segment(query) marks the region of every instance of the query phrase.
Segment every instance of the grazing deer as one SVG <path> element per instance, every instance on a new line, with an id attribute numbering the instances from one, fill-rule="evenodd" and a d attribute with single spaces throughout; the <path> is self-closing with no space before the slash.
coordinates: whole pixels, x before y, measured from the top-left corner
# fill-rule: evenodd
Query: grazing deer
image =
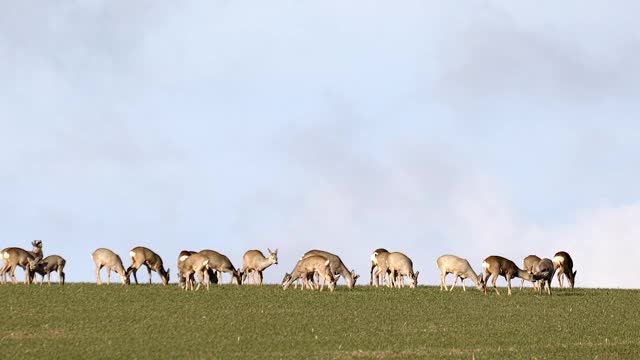
<path id="1" fill-rule="evenodd" d="M 324 257 L 317 255 L 310 255 L 299 260 L 295 266 L 291 273 L 286 273 L 282 283 L 283 290 L 285 290 L 289 287 L 291 283 L 301 278 L 305 284 L 300 289 L 304 289 L 306 284 L 306 288 L 312 288 L 309 283 L 309 277 L 317 272 L 323 279 L 323 283 L 319 290 L 322 291 L 326 282 L 330 291 L 333 292 L 335 288 L 335 279 L 330 267 L 330 260 Z"/>
<path id="2" fill-rule="evenodd" d="M 321 256 L 325 258 L 330 261 L 330 269 L 333 275 L 340 275 L 344 278 L 348 288 L 353 289 L 357 280 L 359 277 L 354 270 L 349 271 L 348 269 L 342 261 L 339 256 L 325 251 L 317 250 L 310 250 L 304 254 L 302 258 L 313 256 Z"/>
<path id="3" fill-rule="evenodd" d="M 377 266 L 378 261 L 376 257 L 377 254 L 389 253 L 389 251 L 383 248 L 379 248 L 375 250 L 374 251 L 369 259 L 371 259 L 370 276 L 370 280 L 369 285 L 372 286 L 374 282 L 374 269 L 376 269 L 378 265 Z M 376 275 L 375 277 L 375 281 L 376 287 L 378 287 L 380 279 L 380 275 Z M 384 282 L 387 274 L 385 274 L 387 273 L 383 274 L 383 284 Z"/>
<path id="4" fill-rule="evenodd" d="M 42 285 L 44 280 L 44 276 L 47 276 L 48 285 L 50 285 L 50 276 L 51 272 L 56 271 L 58 274 L 58 284 L 64 285 L 65 281 L 65 277 L 64 268 L 66 264 L 66 260 L 60 256 L 56 255 L 50 255 L 39 261 L 39 262 L 34 259 L 29 259 L 30 269 L 30 276 L 32 283 L 35 279 L 35 274 L 37 273 L 41 275 L 41 280 L 40 284 Z"/>
<path id="5" fill-rule="evenodd" d="M 557 276 L 560 288 L 564 287 L 563 286 L 563 277 L 566 276 L 568 280 L 570 288 L 573 289 L 576 275 L 577 275 L 577 271 L 573 271 L 573 262 L 571 256 L 566 252 L 562 251 L 555 254 L 553 260 L 554 267 L 558 270 Z"/>
<path id="6" fill-rule="evenodd" d="M 157 272 L 159 275 L 164 286 L 169 282 L 170 274 L 169 275 L 170 269 L 165 270 L 163 264 L 161 257 L 151 250 L 145 247 L 140 246 L 132 249 L 129 254 L 132 260 L 132 264 L 125 272 L 128 279 L 132 273 L 136 284 L 138 284 L 137 276 L 137 272 L 140 267 L 144 265 L 147 269 L 149 277 L 149 284 L 152 284 L 151 274 L 152 270 Z"/>
<path id="7" fill-rule="evenodd" d="M 534 280 L 541 282 L 537 287 L 538 293 L 542 293 L 542 287 L 544 287 L 548 295 L 551 295 L 550 284 L 551 286 L 551 281 L 555 272 L 555 268 L 553 262 L 549 258 L 545 258 L 537 262 L 536 262 L 530 272 Z"/>
<path id="8" fill-rule="evenodd" d="M 390 276 L 391 286 L 394 287 L 404 287 L 404 276 L 407 276 L 409 280 L 409 284 L 410 288 L 415 288 L 417 285 L 419 272 L 414 272 L 412 260 L 401 252 L 393 252 L 388 254 L 386 261 L 387 270 L 392 274 L 397 275 L 399 284 L 396 283 L 394 276 Z"/>
<path id="9" fill-rule="evenodd" d="M 452 291 L 459 277 L 462 283 L 463 291 L 466 291 L 464 282 L 467 278 L 473 281 L 479 290 L 484 290 L 485 284 L 481 273 L 476 274 L 467 260 L 463 258 L 453 255 L 442 255 L 437 260 L 437 266 L 441 273 L 440 278 L 440 290 L 445 290 Z M 446 276 L 450 273 L 454 274 L 454 280 L 450 289 L 447 289 L 446 280 Z"/>
<path id="10" fill-rule="evenodd" d="M 485 283 L 484 294 L 486 295 L 487 292 L 486 287 L 489 277 L 492 276 L 492 285 L 498 295 L 501 295 L 496 286 L 497 277 L 502 276 L 507 280 L 508 295 L 511 295 L 511 279 L 515 277 L 519 277 L 526 280 L 532 281 L 533 277 L 529 272 L 522 270 L 516 266 L 514 262 L 501 256 L 489 256 L 484 261 L 482 265 L 485 275 L 484 281 Z"/>
<path id="11" fill-rule="evenodd" d="M 242 275 L 241 271 L 236 269 L 231 262 L 228 257 L 215 251 L 211 250 L 203 250 L 198 253 L 203 255 L 209 259 L 209 267 L 212 269 L 217 271 L 219 275 L 218 280 L 219 285 L 222 285 L 222 273 L 226 272 L 231 274 L 231 278 L 229 284 L 232 284 L 234 279 L 238 285 L 242 285 Z"/>
<path id="12" fill-rule="evenodd" d="M 528 271 L 526 272 L 531 272 L 535 265 L 535 264 L 541 260 L 541 258 L 535 255 L 529 255 L 523 259 L 523 270 Z M 522 291 L 525 280 L 525 279 L 521 279 L 521 284 L 520 288 Z M 535 290 L 536 288 L 537 290 L 537 282 L 533 281 L 532 280 L 532 284 Z"/>
<path id="13" fill-rule="evenodd" d="M 198 290 L 203 284 L 209 291 L 209 275 L 207 270 L 210 268 L 210 261 L 208 257 L 200 253 L 194 253 L 185 257 L 180 257 L 178 264 L 178 277 L 180 283 L 184 281 L 185 285 L 184 289 L 186 290 L 190 289 L 194 291 L 193 286 L 194 277 L 198 277 L 198 285 L 195 290 Z"/>
<path id="14" fill-rule="evenodd" d="M 108 249 L 104 248 L 99 248 L 92 253 L 92 258 L 96 266 L 96 271 L 95 269 L 97 284 L 99 285 L 103 284 L 100 277 L 100 271 L 104 266 L 107 270 L 107 284 L 110 285 L 110 277 L 112 271 L 118 274 L 121 280 L 123 285 L 131 283 L 123 266 L 120 256 Z"/>
<path id="15" fill-rule="evenodd" d="M 41 260 L 43 256 L 42 245 L 42 240 L 34 240 L 32 243 L 33 248 L 31 252 L 25 250 L 21 248 L 13 247 L 6 248 L 1 251 L 0 252 L 3 262 L 3 266 L 0 270 L 0 274 L 2 277 L 2 284 L 6 283 L 6 274 L 8 271 L 13 284 L 17 283 L 14 272 L 18 266 L 25 270 L 25 283 L 29 284 L 31 281 L 29 260 L 34 260 L 37 262 Z"/>
<path id="16" fill-rule="evenodd" d="M 248 250 L 243 256 L 243 264 L 241 272 L 242 274 L 242 283 L 248 282 L 249 272 L 253 273 L 252 274 L 253 283 L 256 283 L 255 275 L 258 274 L 259 285 L 262 285 L 263 281 L 263 271 L 272 264 L 278 264 L 277 248 L 273 253 L 269 248 L 267 248 L 269 256 L 265 257 L 263 253 L 259 250 Z"/>

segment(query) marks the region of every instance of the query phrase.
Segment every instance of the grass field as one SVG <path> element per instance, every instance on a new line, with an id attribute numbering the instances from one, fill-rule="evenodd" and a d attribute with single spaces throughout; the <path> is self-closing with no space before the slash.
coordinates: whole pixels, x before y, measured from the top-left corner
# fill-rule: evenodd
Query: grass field
<path id="1" fill-rule="evenodd" d="M 513 296 L 484 295 L 474 288 L 464 293 L 458 287 L 450 294 L 433 287 L 395 289 L 359 287 L 351 291 L 340 285 L 334 293 L 291 290 L 284 291 L 278 286 L 213 286 L 210 291 L 184 292 L 175 285 L 100 286 L 74 283 L 63 286 L 0 285 L 0 302 L 3 307 L 3 319 L 0 323 L 0 357 L 8 359 L 28 358 L 115 358 L 144 359 L 315 358 L 319 359 L 371 358 L 497 359 L 538 358 L 605 359 L 640 358 L 640 291 L 595 289 L 555 290 L 552 296 L 538 296 L 528 288 L 523 291 L 515 290 Z"/>

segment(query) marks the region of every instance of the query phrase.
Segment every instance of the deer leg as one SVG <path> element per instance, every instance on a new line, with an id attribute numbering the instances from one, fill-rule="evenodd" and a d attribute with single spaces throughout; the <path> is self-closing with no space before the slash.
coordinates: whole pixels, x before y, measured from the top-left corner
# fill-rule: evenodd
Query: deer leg
<path id="1" fill-rule="evenodd" d="M 561 288 L 563 288 L 563 272 L 561 271 L 559 271 L 557 275 L 557 277 L 560 289 Z"/>
<path id="2" fill-rule="evenodd" d="M 372 286 L 373 284 L 373 276 L 374 270 L 376 266 L 376 265 L 372 263 L 370 269 L 370 280 L 369 285 Z"/>
<path id="3" fill-rule="evenodd" d="M 508 294 L 509 295 L 511 295 L 511 277 L 506 277 L 507 282 Z"/>
<path id="4" fill-rule="evenodd" d="M 499 275 L 494 275 L 492 278 L 492 285 L 494 288 L 498 296 L 499 294 L 500 296 L 500 293 L 496 285 L 497 280 L 498 276 Z"/>
<path id="5" fill-rule="evenodd" d="M 96 266 L 96 270 L 95 271 L 96 275 L 96 279 L 97 285 L 101 285 L 100 272 L 100 270 L 102 266 Z"/>
<path id="6" fill-rule="evenodd" d="M 258 275 L 259 285 L 262 286 L 263 284 L 263 273 L 262 271 L 258 271 Z"/>
<path id="7" fill-rule="evenodd" d="M 458 277 L 458 275 L 454 275 L 454 281 L 450 289 L 448 290 L 451 291 L 454 289 L 454 288 L 458 280 L 459 275 Z"/>
<path id="8" fill-rule="evenodd" d="M 466 291 L 465 282 L 466 279 L 465 278 L 461 278 L 462 288 L 463 286 L 463 291 L 467 292 Z"/>
<path id="9" fill-rule="evenodd" d="M 146 268 L 147 268 L 149 280 L 149 284 L 153 283 L 152 282 L 151 276 L 152 271 L 150 267 L 149 266 L 145 264 Z"/>
<path id="10" fill-rule="evenodd" d="M 16 284 L 17 282 L 17 280 L 14 275 L 15 267 L 15 266 L 10 265 L 9 272 L 9 274 L 13 284 Z"/>
<path id="11" fill-rule="evenodd" d="M 107 268 L 107 284 L 110 285 L 110 278 L 112 270 L 113 269 Z"/>
<path id="12" fill-rule="evenodd" d="M 47 281 L 49 286 L 51 285 L 50 281 L 50 277 L 51 273 L 49 270 L 47 273 Z M 44 276 L 42 276 L 41 281 L 41 285 L 43 284 Z"/>

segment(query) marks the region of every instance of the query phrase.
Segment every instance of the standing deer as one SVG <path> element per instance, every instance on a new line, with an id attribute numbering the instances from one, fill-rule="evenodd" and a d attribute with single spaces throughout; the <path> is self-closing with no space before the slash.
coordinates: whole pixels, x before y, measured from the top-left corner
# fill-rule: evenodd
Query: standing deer
<path id="1" fill-rule="evenodd" d="M 519 277 L 526 280 L 532 281 L 533 277 L 529 272 L 522 270 L 516 266 L 514 262 L 501 256 L 489 256 L 484 261 L 482 265 L 485 275 L 484 281 L 485 283 L 484 294 L 486 295 L 487 292 L 486 287 L 489 277 L 492 276 L 492 285 L 498 295 L 501 295 L 496 286 L 497 277 L 502 276 L 507 280 L 508 295 L 511 295 L 511 279 L 515 277 Z"/>
<path id="2" fill-rule="evenodd" d="M 222 272 L 231 273 L 231 278 L 229 284 L 232 284 L 234 279 L 238 285 L 242 285 L 242 273 L 234 267 L 228 257 L 215 251 L 211 250 L 201 250 L 199 253 L 203 255 L 209 259 L 209 267 L 212 269 L 217 271 L 219 276 L 218 281 L 219 285 L 222 285 Z"/>
<path id="3" fill-rule="evenodd" d="M 401 252 L 391 252 L 386 258 L 386 269 L 381 269 L 385 271 L 388 270 L 392 274 L 397 275 L 399 284 L 396 283 L 394 276 L 390 276 L 391 287 L 404 287 L 404 276 L 407 276 L 409 280 L 409 284 L 410 288 L 415 288 L 417 284 L 419 272 L 414 273 L 412 260 Z"/>
<path id="4" fill-rule="evenodd" d="M 379 248 L 375 250 L 374 251 L 369 259 L 371 259 L 370 276 L 370 280 L 369 285 L 372 286 L 374 282 L 374 269 L 376 269 L 378 265 L 378 261 L 376 257 L 377 254 L 382 254 L 384 253 L 388 255 L 389 251 L 383 248 Z M 375 281 L 376 287 L 378 287 L 380 279 L 380 275 L 376 275 L 375 277 Z M 383 278 L 383 284 L 384 282 L 387 274 L 385 273 L 386 274 L 382 274 Z"/>
<path id="5" fill-rule="evenodd" d="M 569 282 L 569 286 L 573 289 L 576 275 L 577 275 L 577 271 L 573 271 L 573 262 L 571 256 L 566 252 L 562 251 L 555 254 L 553 260 L 554 267 L 558 270 L 557 276 L 560 288 L 564 287 L 563 286 L 563 277 L 566 276 Z"/>
<path id="6" fill-rule="evenodd" d="M 107 284 L 110 285 L 110 277 L 112 271 L 118 274 L 121 280 L 123 285 L 131 283 L 123 266 L 120 256 L 108 249 L 104 248 L 99 248 L 92 253 L 92 258 L 96 266 L 96 271 L 95 269 L 97 284 L 99 285 L 103 284 L 100 277 L 100 271 L 104 266 L 107 271 Z"/>
<path id="7" fill-rule="evenodd" d="M 291 273 L 286 273 L 282 283 L 284 291 L 289 287 L 291 283 L 301 278 L 305 284 L 300 289 L 308 288 L 312 288 L 309 283 L 309 277 L 311 277 L 317 272 L 323 279 L 323 283 L 319 290 L 322 291 L 326 282 L 330 291 L 333 292 L 335 288 L 335 279 L 330 267 L 330 260 L 324 257 L 317 255 L 310 255 L 299 260 L 295 266 Z"/>
<path id="8" fill-rule="evenodd" d="M 186 290 L 190 289 L 194 291 L 193 286 L 194 277 L 197 276 L 198 280 L 198 285 L 195 290 L 198 290 L 202 284 L 209 290 L 210 282 L 208 278 L 209 276 L 207 270 L 209 269 L 210 261 L 206 256 L 200 253 L 194 253 L 190 255 L 180 257 L 178 264 L 178 273 L 179 283 L 184 281 L 185 285 L 184 289 Z"/>
<path id="9" fill-rule="evenodd" d="M 538 293 L 541 293 L 543 285 L 548 295 L 551 295 L 550 285 L 552 279 L 555 272 L 555 268 L 553 262 L 549 258 L 545 258 L 535 263 L 533 267 L 530 271 L 532 275 L 534 280 L 541 282 L 537 287 Z"/>
<path id="10" fill-rule="evenodd" d="M 267 248 L 269 256 L 265 257 L 263 253 L 259 250 L 248 250 L 243 256 L 243 264 L 241 272 L 242 274 L 242 283 L 248 282 L 249 272 L 252 272 L 253 283 L 256 283 L 255 275 L 258 274 L 259 285 L 262 285 L 263 281 L 263 271 L 272 264 L 278 264 L 277 248 L 274 252 Z"/>
<path id="11" fill-rule="evenodd" d="M 50 255 L 39 261 L 39 262 L 34 259 L 29 259 L 30 267 L 30 276 L 32 283 L 35 279 L 35 274 L 37 273 L 41 275 L 41 280 L 40 284 L 42 285 L 44 280 L 44 276 L 47 276 L 48 285 L 50 285 L 50 276 L 51 272 L 56 271 L 58 274 L 58 284 L 64 285 L 65 281 L 65 277 L 64 268 L 66 264 L 66 260 L 60 256 L 56 255 Z"/>
<path id="12" fill-rule="evenodd" d="M 462 283 L 463 291 L 466 291 L 464 282 L 467 278 L 473 281 L 479 290 L 484 290 L 485 284 L 481 273 L 476 274 L 467 260 L 463 258 L 453 255 L 442 255 L 437 260 L 437 266 L 441 273 L 440 278 L 440 290 L 445 290 L 452 291 L 459 277 Z M 446 276 L 450 273 L 454 274 L 454 281 L 450 289 L 447 289 L 446 280 Z"/>
<path id="13" fill-rule="evenodd" d="M 339 256 L 325 251 L 317 250 L 310 250 L 304 254 L 302 258 L 313 256 L 321 256 L 325 258 L 330 261 L 330 269 L 333 275 L 340 275 L 344 278 L 348 288 L 353 289 L 357 280 L 359 277 L 354 270 L 349 271 L 348 269 L 342 261 Z"/>
<path id="14" fill-rule="evenodd" d="M 2 284 L 6 283 L 6 274 L 8 271 L 13 284 L 17 284 L 17 281 L 14 274 L 17 267 L 20 267 L 25 270 L 25 283 L 29 284 L 31 281 L 29 260 L 34 260 L 37 262 L 41 260 L 43 256 L 42 245 L 42 240 L 34 240 L 32 243 L 33 248 L 31 252 L 25 250 L 21 248 L 13 247 L 6 248 L 1 251 L 0 252 L 3 262 L 3 266 L 0 270 L 0 274 L 2 277 Z"/>
<path id="15" fill-rule="evenodd" d="M 138 284 L 137 275 L 136 275 L 139 268 L 144 265 L 147 269 L 149 277 L 149 284 L 151 284 L 151 270 L 156 271 L 159 275 L 164 286 L 169 282 L 170 274 L 169 275 L 170 269 L 165 270 L 163 264 L 161 257 L 151 250 L 145 247 L 140 246 L 132 249 L 129 253 L 132 260 L 132 264 L 126 271 L 127 278 L 129 278 L 132 272 L 136 284 Z"/>
<path id="16" fill-rule="evenodd" d="M 535 265 L 535 264 L 541 260 L 541 258 L 535 255 L 529 255 L 523 259 L 523 270 L 528 271 L 526 272 L 531 272 Z M 520 288 L 522 291 L 525 280 L 525 279 L 521 279 L 521 284 Z M 532 281 L 533 286 L 535 290 L 538 282 Z"/>

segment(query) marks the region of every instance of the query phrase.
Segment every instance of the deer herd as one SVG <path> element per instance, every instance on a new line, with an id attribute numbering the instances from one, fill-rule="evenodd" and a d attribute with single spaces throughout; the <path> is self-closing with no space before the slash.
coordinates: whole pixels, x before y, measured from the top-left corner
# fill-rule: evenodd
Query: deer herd
<path id="1" fill-rule="evenodd" d="M 521 279 L 521 290 L 525 281 L 530 281 L 537 292 L 551 294 L 551 282 L 556 271 L 559 287 L 563 287 L 565 277 L 569 287 L 573 289 L 577 271 L 573 271 L 573 260 L 567 252 L 562 251 L 555 254 L 552 259 L 530 255 L 524 258 L 522 269 L 509 259 L 499 256 L 488 256 L 482 263 L 482 273 L 476 273 L 466 259 L 453 255 L 442 255 L 435 261 L 440 273 L 440 290 L 452 291 L 459 278 L 465 292 L 465 279 L 470 280 L 486 295 L 489 278 L 496 294 L 501 295 L 495 283 L 499 275 L 506 279 L 508 295 L 511 295 L 511 280 L 516 277 Z M 236 268 L 227 256 L 213 250 L 190 251 L 185 249 L 178 254 L 177 269 L 178 284 L 185 290 L 194 290 L 194 282 L 198 282 L 195 291 L 203 286 L 209 290 L 210 283 L 223 284 L 222 273 L 230 274 L 229 284 L 263 284 L 263 271 L 278 262 L 278 251 L 267 250 L 267 257 L 261 250 L 249 250 L 243 255 L 241 268 Z M 301 281 L 301 289 L 323 289 L 326 284 L 329 291 L 333 291 L 339 278 L 343 278 L 349 290 L 354 287 L 359 276 L 347 267 L 339 256 L 323 250 L 311 250 L 302 255 L 290 273 L 286 273 L 282 281 L 282 286 L 285 290 L 293 283 L 296 288 Z M 33 240 L 31 252 L 17 247 L 4 248 L 0 253 L 3 263 L 0 274 L 5 285 L 7 272 L 13 283 L 17 283 L 14 272 L 19 267 L 25 270 L 25 284 L 34 283 L 36 273 L 41 275 L 40 285 L 44 282 L 45 274 L 49 285 L 51 272 L 58 272 L 58 283 L 64 285 L 66 260 L 58 255 L 43 256 L 43 240 Z M 150 284 L 152 271 L 156 272 L 165 286 L 170 281 L 170 270 L 164 266 L 162 258 L 149 248 L 138 246 L 130 250 L 131 265 L 125 269 L 121 257 L 107 248 L 98 248 L 90 255 L 95 265 L 96 284 L 102 284 L 100 270 L 106 268 L 108 285 L 113 271 L 117 274 L 122 284 L 130 284 L 130 275 L 138 283 L 137 272 L 142 266 L 146 267 Z M 411 289 L 417 287 L 419 271 L 414 271 L 412 259 L 400 252 L 391 252 L 380 247 L 372 252 L 369 286 L 405 287 L 405 276 Z M 454 274 L 453 284 L 449 288 L 445 281 L 448 274 Z"/>

